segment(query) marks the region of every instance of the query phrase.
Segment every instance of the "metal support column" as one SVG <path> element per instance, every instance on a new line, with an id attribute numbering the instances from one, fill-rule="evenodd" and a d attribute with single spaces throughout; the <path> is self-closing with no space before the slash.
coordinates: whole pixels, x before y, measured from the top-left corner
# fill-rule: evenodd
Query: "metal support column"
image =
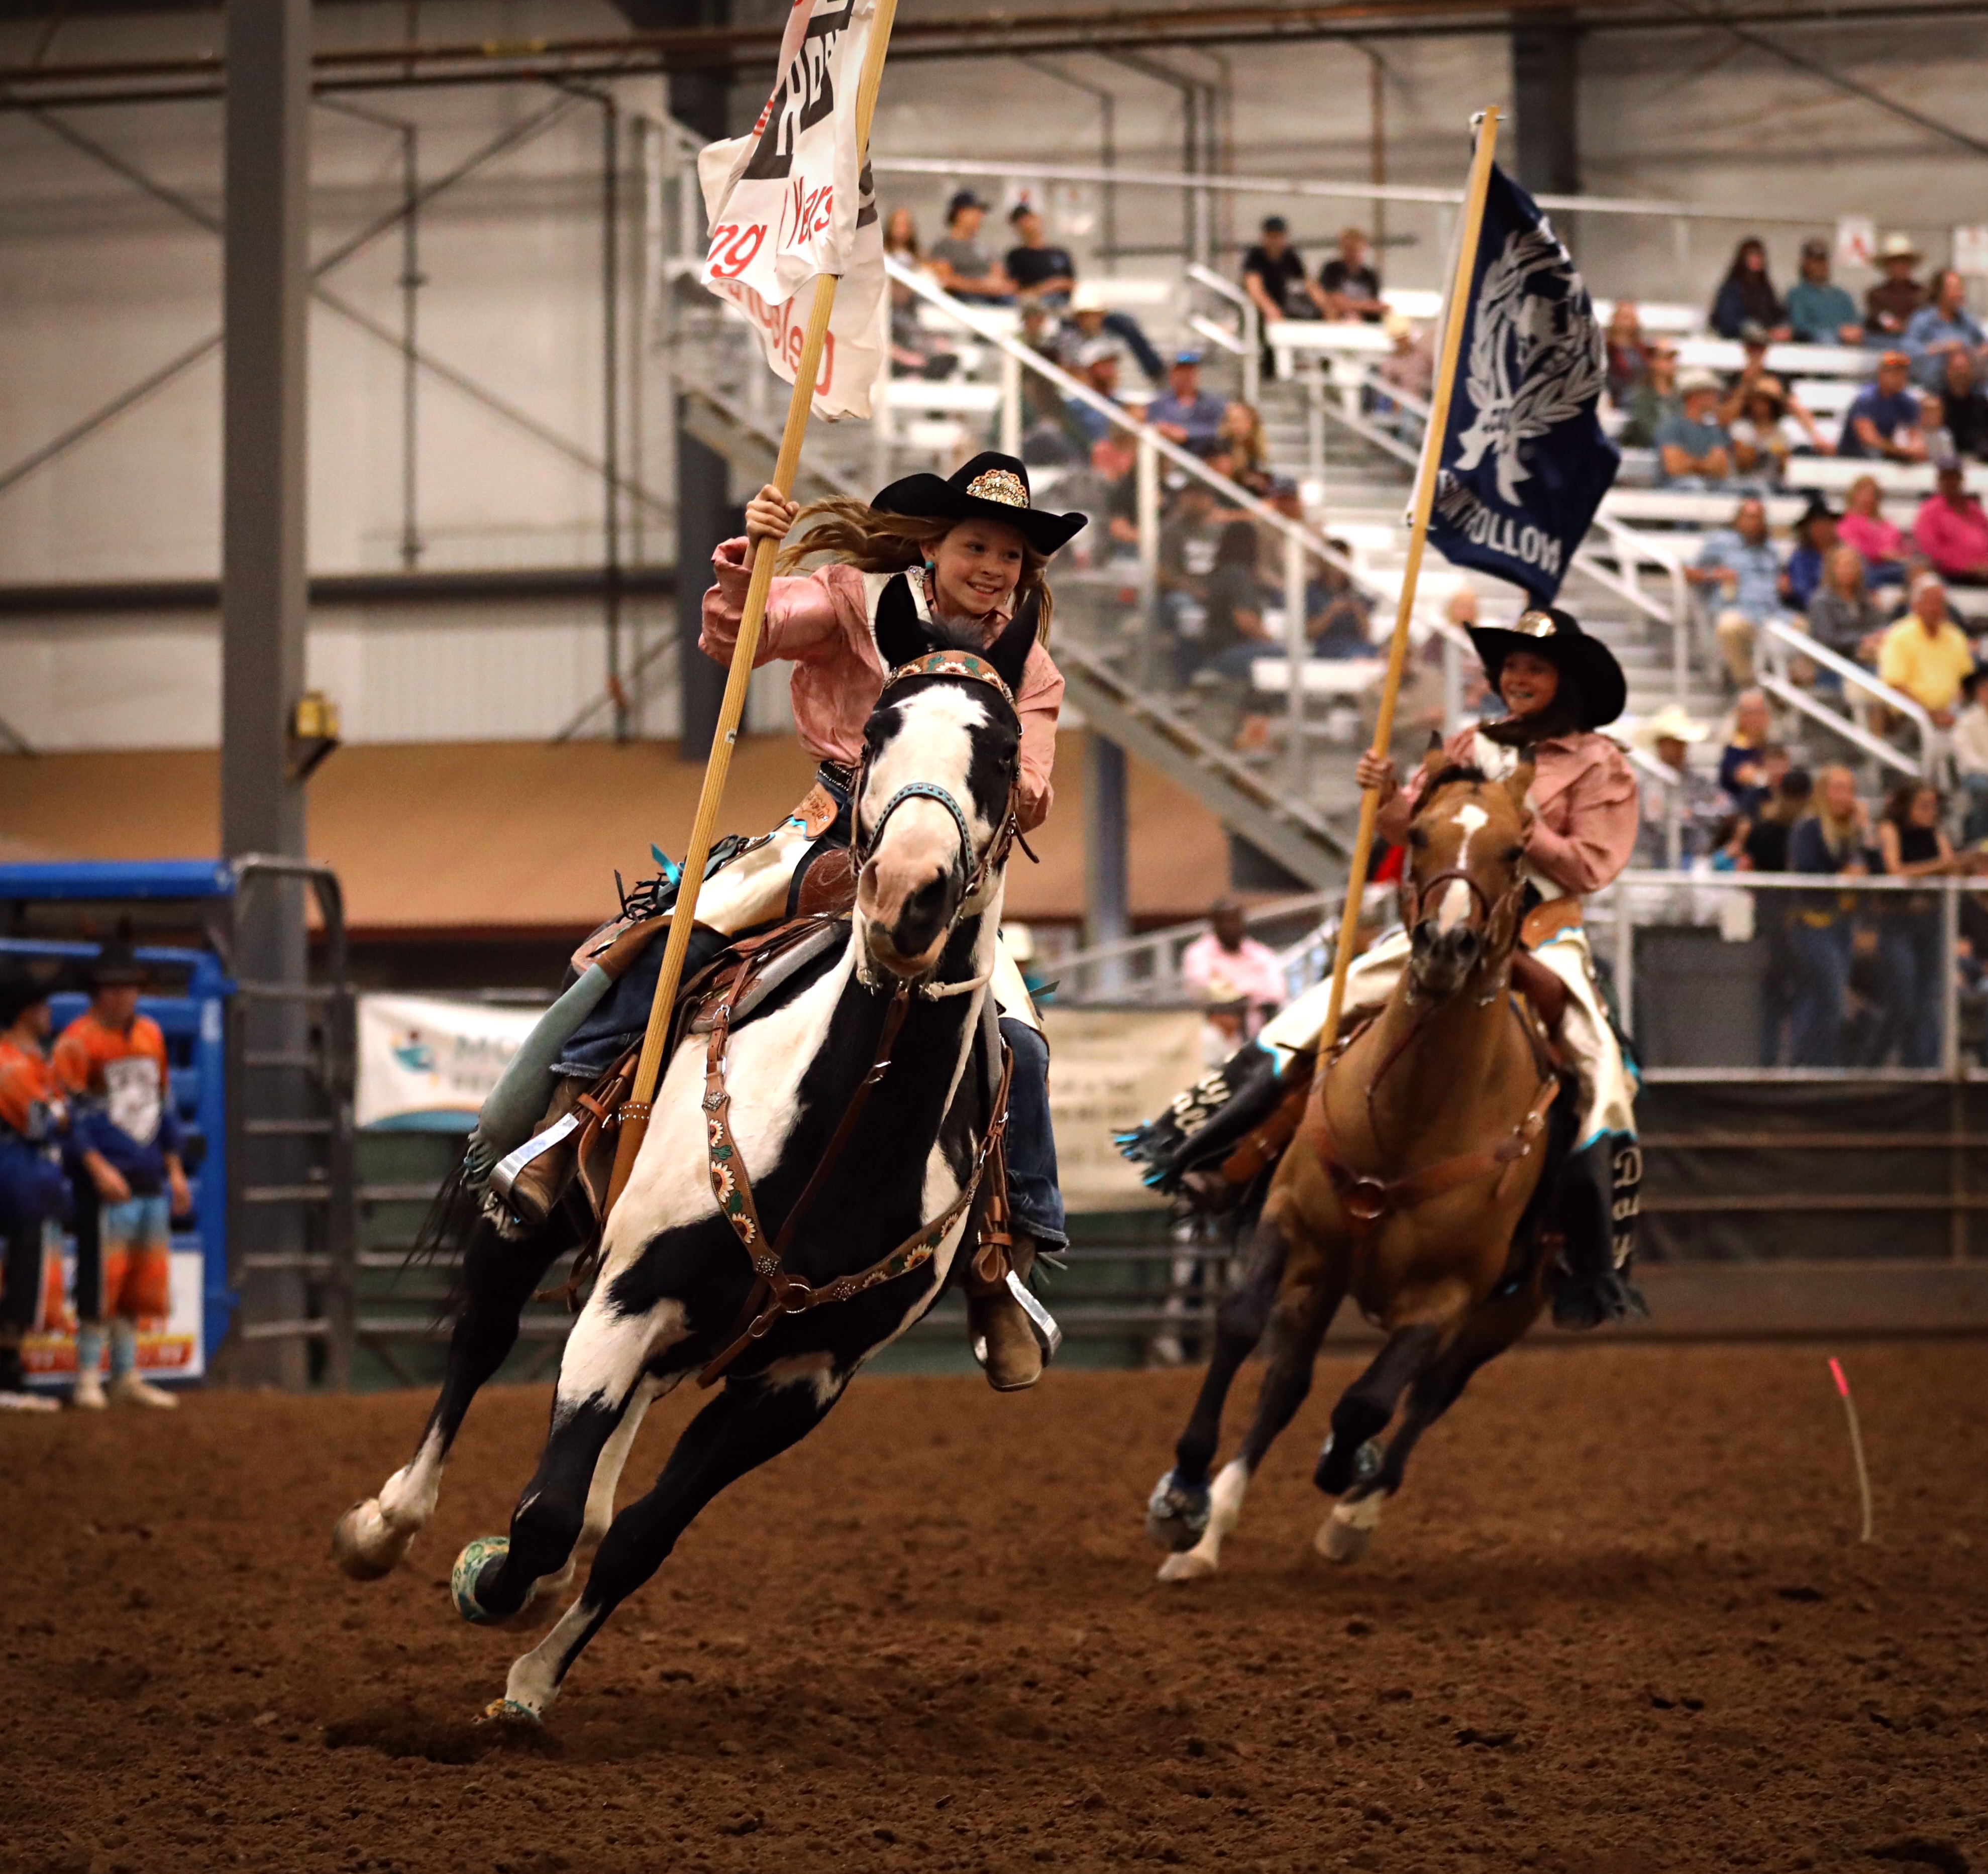
<path id="1" fill-rule="evenodd" d="M 603 93 L 601 296 L 603 309 L 604 617 L 607 640 L 607 687 L 612 701 L 614 740 L 627 741 L 629 726 L 628 700 L 622 676 L 622 630 L 620 333 L 620 117 L 614 96 Z"/>
<path id="2" fill-rule="evenodd" d="M 710 751 L 722 701 L 725 672 L 698 650 L 702 599 L 712 551 L 728 534 L 731 501 L 725 460 L 691 434 L 685 422 L 684 398 L 677 397 L 677 604 L 681 759 L 702 763 Z M 729 68 L 714 66 L 672 69 L 668 77 L 668 109 L 671 117 L 706 142 L 729 135 Z M 722 27 L 731 24 L 731 0 L 674 0 L 669 22 L 676 27 Z M 757 387 L 768 375 L 756 360 L 749 370 L 749 385 Z"/>
<path id="3" fill-rule="evenodd" d="M 1124 749 L 1101 734 L 1094 724 L 1087 731 L 1085 758 L 1086 945 L 1092 947 L 1117 940 L 1130 934 L 1128 848 L 1127 761 Z M 1104 985 L 1108 993 L 1121 985 L 1109 981 Z"/>
<path id="4" fill-rule="evenodd" d="M 311 23 L 309 0 L 228 0 L 224 312 L 221 839 L 228 856 L 258 853 L 299 859 L 305 856 L 305 795 L 292 760 L 290 725 L 306 679 L 306 365 Z M 270 877 L 238 904 L 234 966 L 241 978 L 302 988 L 307 970 L 302 881 Z M 294 1319 L 301 1311 L 301 1280 L 296 1271 L 269 1264 L 241 1275 L 242 1324 Z M 232 1364 L 244 1382 L 301 1385 L 307 1373 L 302 1342 L 244 1339 Z M 248 1045 L 260 1053 L 301 1055 L 305 1013 L 298 1003 L 269 997 L 248 1011 Z M 282 1118 L 301 1113 L 305 1090 L 296 1070 L 276 1069 L 229 1090 L 230 1101 L 254 1102 L 259 1118 Z M 272 1214 L 230 1246 L 234 1258 L 300 1250 L 295 1217 Z M 231 1176 L 244 1182 L 285 1183 L 296 1143 L 280 1135 L 259 1137 L 253 1165 L 232 1164 Z"/>
<path id="5" fill-rule="evenodd" d="M 1513 26 L 1510 40 L 1518 181 L 1533 192 L 1571 194 L 1581 193 L 1578 134 L 1578 30 L 1571 13 L 1549 11 L 1523 15 L 1524 23 Z"/>

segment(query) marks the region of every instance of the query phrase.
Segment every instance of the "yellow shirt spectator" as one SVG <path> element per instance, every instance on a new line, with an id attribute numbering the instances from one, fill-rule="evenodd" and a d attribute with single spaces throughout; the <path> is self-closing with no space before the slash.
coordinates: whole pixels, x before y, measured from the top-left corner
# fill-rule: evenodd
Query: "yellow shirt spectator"
<path id="1" fill-rule="evenodd" d="M 1928 711 L 1952 711 L 1958 702 L 1962 680 L 1973 667 L 1974 660 L 1969 640 L 1950 618 L 1942 620 L 1936 630 L 1929 631 L 1918 616 L 1909 614 L 1888 629 L 1882 640 L 1878 672 L 1883 681 L 1907 694 Z"/>

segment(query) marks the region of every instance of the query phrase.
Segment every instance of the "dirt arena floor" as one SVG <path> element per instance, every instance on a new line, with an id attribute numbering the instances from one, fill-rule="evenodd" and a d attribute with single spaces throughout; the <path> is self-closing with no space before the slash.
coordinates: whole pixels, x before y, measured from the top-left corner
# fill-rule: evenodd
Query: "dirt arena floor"
<path id="1" fill-rule="evenodd" d="M 1520 1354 L 1490 1369 L 1422 1450 L 1367 1563 L 1339 1570 L 1310 1551 L 1321 1505 L 1307 1481 L 1331 1398 L 1355 1368 L 1333 1362 L 1259 1481 L 1219 1579 L 1183 1588 L 1157 1585 L 1141 1521 L 1196 1376 L 1056 1373 L 1033 1396 L 997 1400 L 975 1379 L 860 1381 L 815 1438 L 721 1499 L 582 1660 L 537 1747 L 499 1747 L 469 1718 L 500 1687 L 519 1636 L 461 1625 L 444 1598 L 448 1563 L 465 1538 L 502 1527 L 543 1435 L 544 1389 L 487 1394 L 469 1420 L 434 1527 L 392 1579 L 352 1585 L 329 1562 L 331 1523 L 409 1450 L 426 1399 L 200 1396 L 178 1415 L 0 1420 L 0 1525 L 8 1555 L 0 1697 L 0 1874 L 103 1874 L 216 1868 L 607 1874 L 671 1869 L 1032 1869 L 1140 1863 L 1283 1870 L 1988 1869 L 1987 1395 L 1980 1342 L 1850 1348 L 1876 1480 L 1878 1542 L 1861 1548 L 1844 1416 L 1818 1349 L 1587 1349 Z M 681 1396 L 652 1415 L 627 1478 L 646 1481 L 695 1402 Z"/>

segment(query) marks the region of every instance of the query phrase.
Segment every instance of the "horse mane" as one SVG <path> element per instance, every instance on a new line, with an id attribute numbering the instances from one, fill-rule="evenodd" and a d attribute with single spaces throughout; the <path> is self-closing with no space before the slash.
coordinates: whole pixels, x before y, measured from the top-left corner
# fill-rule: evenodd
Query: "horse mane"
<path id="1" fill-rule="evenodd" d="M 1481 785 L 1487 782 L 1489 778 L 1478 765 L 1466 763 L 1452 763 L 1439 770 L 1425 788 L 1412 817 L 1419 818 L 1428 808 L 1439 791 L 1453 784 Z"/>

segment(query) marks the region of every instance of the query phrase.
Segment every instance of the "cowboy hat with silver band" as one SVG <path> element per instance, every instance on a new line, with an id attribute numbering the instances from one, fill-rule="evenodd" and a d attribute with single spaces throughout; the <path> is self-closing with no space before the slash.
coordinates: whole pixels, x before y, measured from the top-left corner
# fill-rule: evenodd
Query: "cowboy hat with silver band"
<path id="1" fill-rule="evenodd" d="M 890 484 L 872 498 L 871 507 L 881 512 L 956 522 L 979 518 L 1015 528 L 1035 550 L 1046 557 L 1053 555 L 1088 522 L 1083 512 L 1058 514 L 1033 508 L 1027 468 L 1018 458 L 995 451 L 983 451 L 945 478 L 928 472 L 915 474 Z"/>
<path id="2" fill-rule="evenodd" d="M 1520 650 L 1543 658 L 1574 684 L 1581 701 L 1581 726 L 1592 731 L 1618 718 L 1627 702 L 1627 684 L 1619 663 L 1605 643 L 1584 633 L 1574 615 L 1557 608 L 1534 608 L 1525 611 L 1511 627 L 1472 626 L 1469 630 L 1494 691 L 1506 657 Z"/>

